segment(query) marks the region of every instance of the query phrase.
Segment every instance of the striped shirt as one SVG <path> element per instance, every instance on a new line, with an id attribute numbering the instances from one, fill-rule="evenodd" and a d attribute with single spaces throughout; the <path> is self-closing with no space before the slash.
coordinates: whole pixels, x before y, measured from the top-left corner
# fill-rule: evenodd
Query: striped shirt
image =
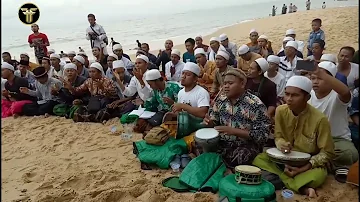
<path id="1" fill-rule="evenodd" d="M 281 58 L 280 56 L 280 62 L 278 72 L 282 74 L 285 78 L 286 83 L 289 79 L 291 77 L 294 75 L 295 75 L 296 70 L 295 72 L 296 65 L 298 60 L 304 60 L 296 56 L 295 57 L 292 62 L 288 61 L 286 56 L 282 56 Z"/>

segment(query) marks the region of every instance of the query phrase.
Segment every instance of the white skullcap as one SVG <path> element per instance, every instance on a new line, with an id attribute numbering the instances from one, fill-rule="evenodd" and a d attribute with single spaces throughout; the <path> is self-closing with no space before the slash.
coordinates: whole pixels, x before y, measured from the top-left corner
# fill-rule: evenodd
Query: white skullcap
<path id="1" fill-rule="evenodd" d="M 112 53 L 111 52 L 108 56 L 108 57 L 112 57 L 116 59 L 117 60 L 118 60 L 118 56 L 116 54 Z"/>
<path id="2" fill-rule="evenodd" d="M 219 37 L 220 41 L 223 41 L 229 38 L 228 37 L 226 34 L 221 34 Z"/>
<path id="3" fill-rule="evenodd" d="M 49 48 L 48 53 L 52 54 L 50 53 L 55 53 L 55 50 L 54 49 L 50 49 Z"/>
<path id="4" fill-rule="evenodd" d="M 66 57 L 65 56 L 64 61 L 68 63 L 69 62 L 71 62 L 70 58 Z"/>
<path id="5" fill-rule="evenodd" d="M 285 47 L 293 47 L 296 51 L 298 48 L 298 43 L 294 41 L 289 41 L 287 42 Z"/>
<path id="6" fill-rule="evenodd" d="M 263 73 L 264 73 L 269 69 L 269 65 L 265 58 L 259 58 L 255 60 L 255 61 L 260 67 Z"/>
<path id="7" fill-rule="evenodd" d="M 202 54 L 206 56 L 206 53 L 204 49 L 202 48 L 197 48 L 196 50 L 195 48 L 194 55 L 196 56 L 198 54 Z"/>
<path id="8" fill-rule="evenodd" d="M 309 93 L 311 92 L 312 88 L 312 83 L 310 79 L 305 76 L 298 76 L 297 75 L 290 77 L 290 78 L 287 82 L 285 87 L 296 87 L 305 91 Z"/>
<path id="9" fill-rule="evenodd" d="M 26 53 L 22 53 L 19 55 L 24 55 L 28 57 L 30 56 Z"/>
<path id="10" fill-rule="evenodd" d="M 86 56 L 87 58 L 87 54 L 85 52 L 81 51 L 77 53 L 79 54 L 78 55 Z"/>
<path id="11" fill-rule="evenodd" d="M 187 62 L 187 64 L 186 62 L 182 71 L 185 71 L 186 70 L 191 72 L 198 76 L 200 75 L 200 69 L 198 65 L 192 62 Z"/>
<path id="12" fill-rule="evenodd" d="M 64 65 L 64 70 L 68 69 L 72 69 L 77 70 L 77 66 L 73 63 L 68 63 Z"/>
<path id="13" fill-rule="evenodd" d="M 211 38 L 210 39 L 210 44 L 212 41 L 216 41 L 220 43 L 221 42 L 219 38 L 217 37 L 213 37 Z"/>
<path id="14" fill-rule="evenodd" d="M 320 61 L 327 61 L 331 62 L 336 63 L 336 56 L 332 54 L 323 54 L 321 57 Z"/>
<path id="15" fill-rule="evenodd" d="M 203 39 L 204 38 L 200 35 L 199 35 L 194 38 L 199 38 Z"/>
<path id="16" fill-rule="evenodd" d="M 276 63 L 276 64 L 280 64 L 280 57 L 273 55 L 269 55 L 267 58 L 267 62 Z"/>
<path id="17" fill-rule="evenodd" d="M 4 62 L 1 64 L 1 68 L 3 69 L 7 69 L 13 71 L 14 71 L 14 67 L 10 64 L 6 62 Z"/>
<path id="18" fill-rule="evenodd" d="M 228 55 L 230 54 L 225 51 L 219 50 L 216 55 L 222 56 L 225 60 L 229 60 L 230 56 Z"/>
<path id="19" fill-rule="evenodd" d="M 161 75 L 159 70 L 155 69 L 150 69 L 152 70 L 148 70 L 146 73 L 145 78 L 147 81 L 151 81 L 161 78 Z"/>
<path id="20" fill-rule="evenodd" d="M 121 60 L 115 60 L 115 62 L 114 60 L 112 64 L 113 68 L 114 69 L 121 68 L 125 68 L 125 65 L 123 61 Z"/>
<path id="21" fill-rule="evenodd" d="M 295 35 L 296 34 L 294 29 L 289 29 L 286 31 L 286 35 Z"/>
<path id="22" fill-rule="evenodd" d="M 249 34 L 254 33 L 254 32 L 258 33 L 255 29 L 251 29 Z"/>
<path id="23" fill-rule="evenodd" d="M 98 70 L 103 74 L 101 75 L 105 75 L 103 69 L 103 68 L 100 63 L 96 62 L 93 62 L 90 66 L 90 68 L 94 68 Z"/>
<path id="24" fill-rule="evenodd" d="M 85 60 L 82 56 L 78 55 L 73 58 L 82 64 L 85 64 Z"/>
<path id="25" fill-rule="evenodd" d="M 290 37 L 284 37 L 283 42 L 286 41 L 294 41 L 294 38 Z"/>
<path id="26" fill-rule="evenodd" d="M 136 58 L 141 59 L 147 63 L 149 63 L 149 60 L 147 56 L 141 54 L 136 57 Z"/>
<path id="27" fill-rule="evenodd" d="M 122 45 L 120 44 L 116 44 L 113 46 L 113 50 L 120 50 L 121 49 L 122 51 Z"/>
<path id="28" fill-rule="evenodd" d="M 174 49 L 171 51 L 171 55 L 174 54 L 180 57 L 182 56 L 180 56 L 181 54 L 182 53 L 178 50 L 176 49 Z"/>
<path id="29" fill-rule="evenodd" d="M 238 50 L 238 55 L 240 56 L 245 54 L 249 52 L 249 50 L 250 50 L 248 46 L 244 44 L 245 45 L 240 46 L 240 48 Z"/>
<path id="30" fill-rule="evenodd" d="M 327 61 L 322 61 L 324 62 L 320 62 L 318 65 L 318 67 L 326 70 L 333 76 L 335 76 L 337 72 L 337 68 L 335 64 L 333 62 Z"/>
<path id="31" fill-rule="evenodd" d="M 56 58 L 60 60 L 61 59 L 59 54 L 56 54 L 54 53 L 50 55 L 50 58 Z"/>
<path id="32" fill-rule="evenodd" d="M 76 52 L 74 51 L 70 51 L 66 54 L 69 55 L 76 55 Z"/>
<path id="33" fill-rule="evenodd" d="M 265 35 L 260 35 L 258 39 L 266 39 L 264 40 L 268 41 L 268 37 Z"/>

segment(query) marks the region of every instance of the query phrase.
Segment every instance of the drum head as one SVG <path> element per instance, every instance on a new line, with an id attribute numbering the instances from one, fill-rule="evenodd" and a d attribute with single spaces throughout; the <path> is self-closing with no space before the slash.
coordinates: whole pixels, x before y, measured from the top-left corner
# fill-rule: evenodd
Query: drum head
<path id="1" fill-rule="evenodd" d="M 216 137 L 219 136 L 219 132 L 213 128 L 204 128 L 197 130 L 195 134 L 195 137 L 201 139 L 211 139 Z"/>
<path id="2" fill-rule="evenodd" d="M 271 149 L 267 149 L 266 152 L 269 156 L 276 159 L 285 160 L 289 160 L 293 161 L 300 160 L 307 160 L 311 158 L 311 156 L 310 154 L 296 151 L 292 151 L 288 154 L 284 154 L 279 150 L 276 148 L 269 148 Z"/>
<path id="3" fill-rule="evenodd" d="M 261 171 L 258 167 L 246 165 L 240 165 L 235 167 L 235 171 L 247 173 L 261 173 Z"/>

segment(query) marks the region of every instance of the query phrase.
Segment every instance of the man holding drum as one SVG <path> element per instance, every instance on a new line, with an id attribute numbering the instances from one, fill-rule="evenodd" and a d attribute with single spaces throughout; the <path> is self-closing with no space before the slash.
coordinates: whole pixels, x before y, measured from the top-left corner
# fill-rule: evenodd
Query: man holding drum
<path id="1" fill-rule="evenodd" d="M 299 167 L 277 164 L 269 159 L 271 158 L 265 153 L 259 154 L 252 163 L 256 166 L 271 173 L 278 175 L 287 188 L 310 197 L 316 197 L 315 189 L 323 184 L 327 176 L 326 164 L 334 157 L 334 144 L 332 139 L 330 125 L 326 116 L 306 102 L 310 99 L 310 93 L 312 88 L 312 84 L 311 80 L 303 76 L 292 76 L 288 81 L 285 88 L 285 97 L 286 105 L 282 105 L 277 107 L 275 115 L 275 143 L 277 148 L 284 153 L 289 153 L 293 150 L 310 154 L 311 158 L 306 165 Z"/>
<path id="2" fill-rule="evenodd" d="M 270 119 L 267 115 L 267 110 L 265 106 L 258 97 L 245 90 L 245 87 L 247 80 L 245 73 L 239 69 L 231 68 L 233 69 L 228 70 L 224 79 L 223 94 L 216 99 L 212 108 L 210 108 L 210 113 L 205 117 L 204 122 L 208 127 L 214 127 L 221 135 L 218 150 L 228 168 L 232 169 L 239 165 L 250 165 L 254 158 L 262 151 L 270 132 Z"/>

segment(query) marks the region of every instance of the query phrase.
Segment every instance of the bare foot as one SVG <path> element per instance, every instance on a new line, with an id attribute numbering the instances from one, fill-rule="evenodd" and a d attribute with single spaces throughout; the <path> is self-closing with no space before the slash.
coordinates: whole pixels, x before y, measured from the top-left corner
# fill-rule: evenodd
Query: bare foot
<path id="1" fill-rule="evenodd" d="M 50 116 L 50 114 L 46 113 L 45 112 L 45 116 L 44 114 L 45 118 L 46 118 Z"/>
<path id="2" fill-rule="evenodd" d="M 307 188 L 304 190 L 307 196 L 311 198 L 316 198 L 317 196 L 315 189 L 311 188 Z"/>

